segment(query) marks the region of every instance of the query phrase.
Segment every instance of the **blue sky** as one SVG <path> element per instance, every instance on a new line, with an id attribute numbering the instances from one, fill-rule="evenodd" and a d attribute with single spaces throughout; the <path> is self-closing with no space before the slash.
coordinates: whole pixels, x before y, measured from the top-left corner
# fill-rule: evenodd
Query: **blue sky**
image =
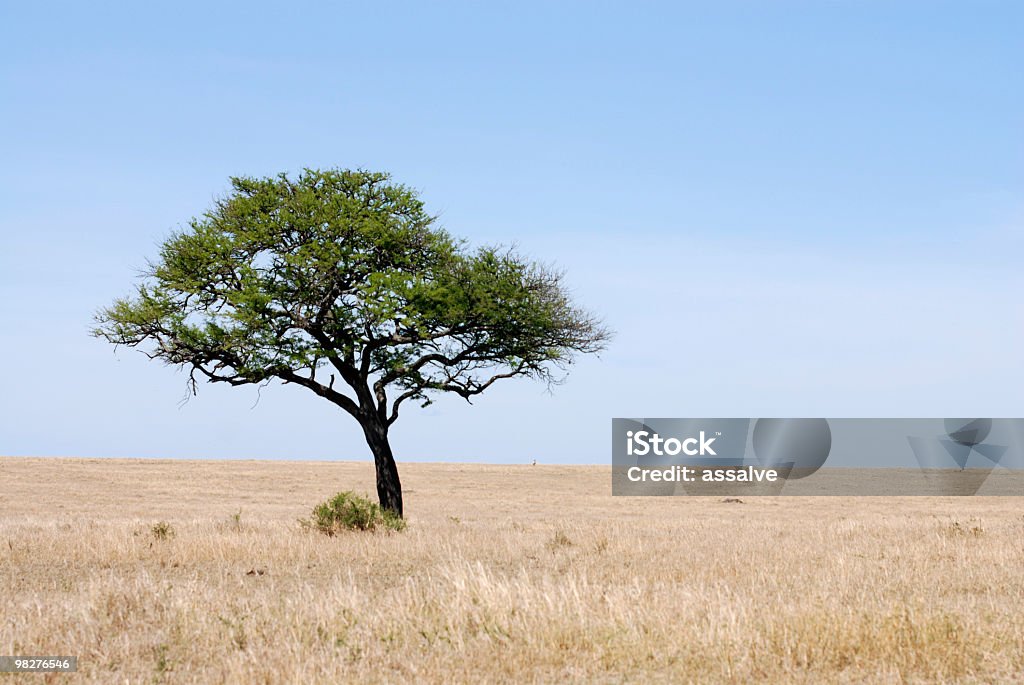
<path id="1" fill-rule="evenodd" d="M 161 239 L 225 191 L 229 175 L 260 175 L 319 166 L 378 168 L 417 188 L 448 230 L 475 243 L 516 242 L 525 253 L 564 267 L 579 302 L 602 315 L 619 334 L 602 358 L 583 360 L 552 394 L 527 381 L 506 382 L 469 406 L 453 399 L 404 414 L 392 433 L 396 455 L 405 460 L 608 463 L 610 418 L 622 416 L 1021 416 L 1024 134 L 1024 6 L 1016 2 L 779 2 L 601 3 L 176 4 L 5 4 L 0 23 L 0 124 L 5 132 L 0 176 L 0 347 L 7 365 L 0 402 L 0 455 L 40 455 L 362 459 L 368 454 L 357 425 L 331 405 L 296 388 L 234 389 L 207 386 L 182 408 L 186 375 L 87 337 L 92 312 L 124 292 Z"/>

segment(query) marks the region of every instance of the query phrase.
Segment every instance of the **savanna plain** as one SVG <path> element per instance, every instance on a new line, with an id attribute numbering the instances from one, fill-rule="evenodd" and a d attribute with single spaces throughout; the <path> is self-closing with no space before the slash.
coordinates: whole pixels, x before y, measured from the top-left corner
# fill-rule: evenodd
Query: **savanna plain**
<path id="1" fill-rule="evenodd" d="M 374 492 L 371 463 L 0 458 L 0 655 L 78 655 L 77 674 L 0 674 L 0 682 L 199 683 L 456 682 L 992 683 L 1024 681 L 1024 506 L 1016 497 L 751 497 L 735 503 L 709 497 L 612 498 L 610 468 L 402 463 L 408 526 L 403 532 L 346 532 L 330 537 L 299 525 L 315 505 L 339 491 Z"/>

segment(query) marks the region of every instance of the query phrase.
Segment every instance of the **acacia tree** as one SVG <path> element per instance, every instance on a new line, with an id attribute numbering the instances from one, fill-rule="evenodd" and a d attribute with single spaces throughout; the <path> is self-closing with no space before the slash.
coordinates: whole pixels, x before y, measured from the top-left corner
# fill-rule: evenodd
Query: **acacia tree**
<path id="1" fill-rule="evenodd" d="M 500 379 L 524 376 L 555 383 L 576 354 L 598 352 L 610 336 L 600 322 L 571 303 L 560 273 L 525 259 L 512 250 L 486 247 L 473 251 L 438 227 L 414 191 L 392 182 L 388 174 L 345 170 L 306 170 L 297 177 L 231 178 L 231 192 L 163 243 L 158 258 L 149 264 L 133 294 L 98 312 L 93 334 L 115 344 L 141 348 L 151 358 L 188 369 L 190 392 L 196 393 L 196 378 L 239 386 L 276 380 L 305 387 L 340 407 L 359 422 L 375 461 L 377 493 L 382 507 L 403 515 L 401 484 L 387 434 L 404 402 L 416 401 L 426 407 L 435 393 L 453 392 L 469 401 Z"/>

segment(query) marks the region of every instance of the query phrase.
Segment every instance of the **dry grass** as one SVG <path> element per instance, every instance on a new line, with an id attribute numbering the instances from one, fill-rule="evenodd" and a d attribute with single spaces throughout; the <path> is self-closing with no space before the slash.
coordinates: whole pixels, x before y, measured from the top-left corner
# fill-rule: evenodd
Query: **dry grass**
<path id="1" fill-rule="evenodd" d="M 405 464 L 403 468 L 410 527 L 400 534 L 350 533 L 331 538 L 301 529 L 295 520 L 338 490 L 373 491 L 369 463 L 210 462 L 0 458 L 0 654 L 79 655 L 78 675 L 7 676 L 5 682 L 194 682 L 273 683 L 425 681 L 430 682 L 1004 682 L 1024 679 L 1024 521 L 1017 498 L 746 498 L 743 504 L 696 498 L 611 498 L 608 468 Z"/>

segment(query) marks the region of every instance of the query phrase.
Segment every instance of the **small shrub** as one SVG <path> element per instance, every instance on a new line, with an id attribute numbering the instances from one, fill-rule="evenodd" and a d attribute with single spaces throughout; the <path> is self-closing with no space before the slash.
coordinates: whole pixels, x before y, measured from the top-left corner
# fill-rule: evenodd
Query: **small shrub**
<path id="1" fill-rule="evenodd" d="M 151 526 L 151 532 L 155 539 L 160 540 L 165 540 L 174 537 L 175 532 L 172 526 L 167 521 L 161 521 Z"/>
<path id="2" fill-rule="evenodd" d="M 395 531 L 402 531 L 407 523 L 400 517 L 388 510 L 384 510 L 376 503 L 351 491 L 339 492 L 332 498 L 315 506 L 308 525 L 329 536 L 348 530 L 370 531 L 379 528 Z"/>
<path id="3" fill-rule="evenodd" d="M 155 671 L 159 673 L 164 673 L 172 670 L 172 664 L 168 656 L 168 644 L 159 644 L 154 649 L 156 657 Z"/>
<path id="4" fill-rule="evenodd" d="M 963 523 L 955 519 L 944 531 L 946 535 L 951 537 L 966 536 L 978 537 L 984 534 L 985 531 L 981 524 L 980 520 L 973 517 L 967 522 Z"/>

